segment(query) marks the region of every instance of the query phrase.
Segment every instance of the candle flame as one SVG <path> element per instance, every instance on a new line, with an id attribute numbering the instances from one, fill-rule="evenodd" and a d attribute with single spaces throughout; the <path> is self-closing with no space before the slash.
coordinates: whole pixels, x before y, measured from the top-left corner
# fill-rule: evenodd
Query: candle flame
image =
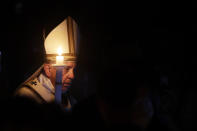
<path id="1" fill-rule="evenodd" d="M 57 51 L 59 56 L 61 56 L 63 51 L 62 52 L 62 48 L 60 46 Z"/>

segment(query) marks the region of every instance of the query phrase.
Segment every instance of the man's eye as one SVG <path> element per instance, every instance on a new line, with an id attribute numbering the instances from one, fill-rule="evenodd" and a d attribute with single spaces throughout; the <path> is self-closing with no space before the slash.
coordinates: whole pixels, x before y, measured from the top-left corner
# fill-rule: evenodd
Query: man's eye
<path id="1" fill-rule="evenodd" d="M 67 67 L 63 69 L 67 70 L 65 71 L 67 71 L 71 68 Z"/>

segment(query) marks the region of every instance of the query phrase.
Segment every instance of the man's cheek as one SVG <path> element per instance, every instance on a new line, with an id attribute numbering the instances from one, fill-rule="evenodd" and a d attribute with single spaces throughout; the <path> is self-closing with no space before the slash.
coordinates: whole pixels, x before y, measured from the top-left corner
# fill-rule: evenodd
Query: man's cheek
<path id="1" fill-rule="evenodd" d="M 66 82 L 66 75 L 63 75 L 62 78 L 62 84 L 65 84 Z"/>
<path id="2" fill-rule="evenodd" d="M 52 77 L 56 78 L 56 70 L 57 69 L 53 68 L 51 70 Z"/>

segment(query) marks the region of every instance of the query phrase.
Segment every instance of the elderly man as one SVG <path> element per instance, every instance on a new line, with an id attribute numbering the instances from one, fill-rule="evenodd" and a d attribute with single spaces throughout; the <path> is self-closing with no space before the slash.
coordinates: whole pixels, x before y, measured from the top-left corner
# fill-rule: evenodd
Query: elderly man
<path id="1" fill-rule="evenodd" d="M 76 101 L 69 93 L 72 81 L 74 78 L 74 71 L 76 64 L 77 47 L 79 40 L 78 42 L 79 34 L 76 22 L 70 17 L 67 17 L 64 21 L 60 23 L 57 27 L 52 30 L 46 38 L 44 42 L 45 52 L 46 53 L 45 62 L 36 72 L 23 83 L 18 88 L 15 93 L 16 96 L 24 97 L 32 99 L 39 103 L 51 103 L 57 101 L 66 109 L 71 109 L 71 108 L 76 102 Z M 57 82 L 60 81 L 62 82 Z"/>

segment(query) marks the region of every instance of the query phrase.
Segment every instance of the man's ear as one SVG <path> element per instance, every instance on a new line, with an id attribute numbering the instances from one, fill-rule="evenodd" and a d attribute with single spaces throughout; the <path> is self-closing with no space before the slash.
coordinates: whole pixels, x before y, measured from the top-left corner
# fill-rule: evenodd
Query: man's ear
<path id="1" fill-rule="evenodd" d="M 54 87 L 55 85 L 56 73 L 56 69 L 54 68 L 49 64 L 44 64 L 44 71 L 46 75 L 51 81 L 53 85 Z"/>
<path id="2" fill-rule="evenodd" d="M 47 77 L 50 78 L 52 74 L 51 69 L 51 68 L 50 64 L 44 64 L 44 71 Z"/>

